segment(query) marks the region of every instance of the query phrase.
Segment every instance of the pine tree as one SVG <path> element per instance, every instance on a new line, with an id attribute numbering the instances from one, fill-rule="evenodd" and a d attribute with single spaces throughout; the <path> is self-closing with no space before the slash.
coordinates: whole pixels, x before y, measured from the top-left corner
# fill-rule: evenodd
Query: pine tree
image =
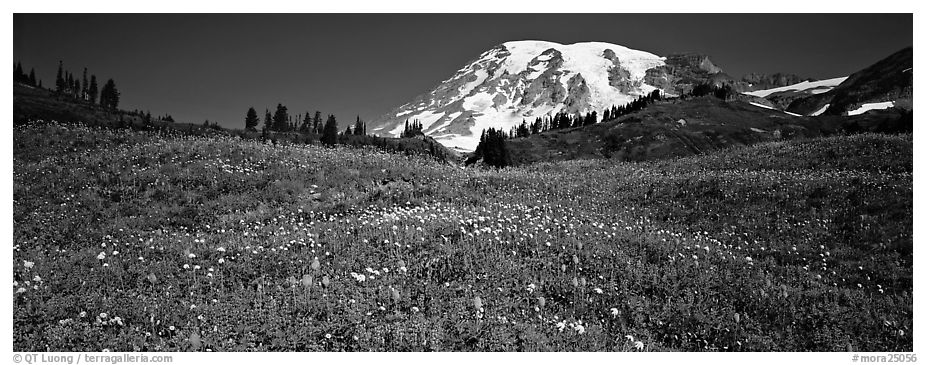
<path id="1" fill-rule="evenodd" d="M 91 104 L 95 104 L 97 100 L 98 91 L 98 87 L 95 75 L 92 75 L 90 80 L 90 84 L 88 88 L 89 98 Z"/>
<path id="2" fill-rule="evenodd" d="M 491 128 L 483 131 L 478 145 L 472 157 L 466 163 L 471 163 L 481 158 L 486 165 L 497 167 L 503 167 L 510 164 L 510 159 L 505 142 L 508 137 L 504 131 Z"/>
<path id="3" fill-rule="evenodd" d="M 70 72 L 66 72 L 66 93 L 69 94 L 73 94 L 74 85 L 73 78 Z"/>
<path id="4" fill-rule="evenodd" d="M 419 135 L 424 135 L 423 130 L 423 125 L 417 120 L 413 121 L 410 125 L 407 119 L 404 131 L 400 135 L 401 138 L 408 138 L 413 137 Z"/>
<path id="5" fill-rule="evenodd" d="M 329 115 L 325 123 L 323 133 L 321 140 L 324 144 L 331 146 L 337 144 L 338 130 L 336 119 L 334 115 Z"/>
<path id="6" fill-rule="evenodd" d="M 263 129 L 266 133 L 266 131 L 270 131 L 272 130 L 273 124 L 271 113 L 270 114 L 269 109 L 265 109 L 264 125 Z"/>
<path id="7" fill-rule="evenodd" d="M 246 113 L 245 126 L 245 130 L 255 130 L 259 123 L 259 119 L 255 109 L 251 106 Z"/>
<path id="8" fill-rule="evenodd" d="M 59 65 L 56 78 L 56 92 L 59 93 L 63 93 L 65 88 L 65 83 L 63 75 L 63 61 L 59 61 Z"/>
<path id="9" fill-rule="evenodd" d="M 361 121 L 361 120 L 358 114 L 353 130 L 353 134 L 361 136 L 366 135 L 366 132 L 365 123 Z"/>
<path id="10" fill-rule="evenodd" d="M 14 81 L 19 82 L 24 82 L 24 79 L 26 79 L 24 72 L 22 68 L 21 63 L 17 62 L 14 69 Z"/>
<path id="11" fill-rule="evenodd" d="M 303 122 L 302 126 L 300 128 L 300 132 L 303 133 L 307 133 L 311 131 L 312 125 L 311 127 L 312 120 L 308 112 L 306 112 Z"/>
<path id="12" fill-rule="evenodd" d="M 109 79 L 104 85 L 100 93 L 100 105 L 105 108 L 113 110 L 117 110 L 120 97 L 120 94 L 117 89 L 113 80 Z"/>
<path id="13" fill-rule="evenodd" d="M 287 108 L 279 103 L 273 116 L 273 126 L 272 130 L 282 132 L 286 131 L 288 128 L 288 117 Z"/>
<path id="14" fill-rule="evenodd" d="M 37 86 L 36 82 L 36 78 L 35 74 L 34 69 L 31 69 L 29 75 L 29 84 L 32 86 Z"/>
<path id="15" fill-rule="evenodd" d="M 323 129 L 322 120 L 322 115 L 320 111 L 315 111 L 313 119 L 313 133 L 320 134 L 322 133 L 322 127 Z"/>
<path id="16" fill-rule="evenodd" d="M 87 75 L 87 68 L 85 67 L 83 71 L 82 80 L 83 78 L 83 84 L 82 82 L 83 87 L 81 90 L 81 99 L 82 99 L 86 100 L 88 96 L 88 87 L 89 87 Z"/>

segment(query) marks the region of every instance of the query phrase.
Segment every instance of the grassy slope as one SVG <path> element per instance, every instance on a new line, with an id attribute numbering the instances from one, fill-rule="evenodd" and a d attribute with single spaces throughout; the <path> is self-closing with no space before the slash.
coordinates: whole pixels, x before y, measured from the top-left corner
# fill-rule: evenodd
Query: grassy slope
<path id="1" fill-rule="evenodd" d="M 862 135 L 765 144 L 694 157 L 646 163 L 618 163 L 606 160 L 545 163 L 500 171 L 464 170 L 425 159 L 358 150 L 269 145 L 225 137 L 175 137 L 57 125 L 14 128 L 14 290 L 14 350 L 227 350 L 630 350 L 638 339 L 646 350 L 753 350 L 912 351 L 912 136 Z M 309 263 L 318 256 L 318 271 Z"/>
<path id="2" fill-rule="evenodd" d="M 912 127 L 893 125 L 899 116 L 891 112 L 873 113 L 852 117 L 831 116 L 808 118 L 794 117 L 782 112 L 753 106 L 744 101 L 721 101 L 711 96 L 657 103 L 639 112 L 611 121 L 583 127 L 551 131 L 524 138 L 511 139 L 507 143 L 514 166 L 543 161 L 556 161 L 593 158 L 609 158 L 627 161 L 641 161 L 701 154 L 735 146 L 749 145 L 761 142 L 823 136 L 847 132 L 912 130 Z"/>
<path id="3" fill-rule="evenodd" d="M 26 124 L 34 120 L 56 121 L 66 123 L 74 123 L 111 128 L 124 128 L 128 127 L 142 130 L 157 131 L 162 134 L 198 136 L 214 136 L 218 135 L 235 136 L 246 139 L 265 139 L 275 144 L 320 144 L 321 134 L 288 132 L 284 133 L 272 132 L 265 136 L 261 132 L 218 128 L 217 126 L 205 127 L 199 124 L 179 123 L 170 123 L 156 120 L 146 124 L 142 117 L 126 111 L 107 111 L 89 103 L 81 102 L 69 97 L 57 95 L 51 91 L 14 82 L 14 124 Z M 384 150 L 408 154 L 429 154 L 449 163 L 456 163 L 460 158 L 459 153 L 444 147 L 429 137 L 403 138 L 382 138 L 366 136 L 340 135 L 338 143 L 356 146 L 364 145 L 377 147 Z M 29 142 L 46 146 L 46 141 L 38 140 Z M 79 143 L 71 148 L 86 148 L 91 147 Z M 16 141 L 21 145 L 26 142 Z"/>

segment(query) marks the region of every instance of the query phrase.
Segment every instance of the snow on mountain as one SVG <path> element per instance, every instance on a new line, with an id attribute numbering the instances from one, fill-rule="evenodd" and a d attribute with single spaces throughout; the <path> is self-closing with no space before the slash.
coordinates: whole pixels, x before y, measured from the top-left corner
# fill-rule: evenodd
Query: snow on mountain
<path id="1" fill-rule="evenodd" d="M 754 102 L 749 102 L 749 104 L 766 109 L 774 110 L 778 110 L 776 108 L 762 104 Z"/>
<path id="2" fill-rule="evenodd" d="M 846 112 L 850 116 L 863 114 L 866 112 L 872 110 L 876 110 L 887 109 L 895 106 L 893 101 L 888 101 L 886 102 L 870 103 L 862 104 L 859 108 Z"/>
<path id="3" fill-rule="evenodd" d="M 821 115 L 829 108 L 830 104 L 825 104 L 825 105 L 816 111 L 810 114 L 809 116 L 817 116 Z"/>
<path id="4" fill-rule="evenodd" d="M 778 111 L 782 112 L 789 115 L 796 116 L 802 116 L 802 115 L 790 112 L 784 110 L 780 110 L 771 106 L 770 106 L 755 102 L 749 102 L 749 104 L 766 109 Z"/>
<path id="5" fill-rule="evenodd" d="M 830 79 L 815 81 L 804 81 L 796 84 L 764 90 L 757 90 L 748 92 L 744 92 L 744 94 L 763 98 L 776 93 L 792 91 L 793 92 L 801 92 L 805 91 L 814 94 L 818 94 L 826 92 L 836 87 L 849 77 L 839 77 Z"/>
<path id="6" fill-rule="evenodd" d="M 384 136 L 398 136 L 403 130 L 405 121 L 420 120 L 426 134 L 448 147 L 469 150 L 475 150 L 482 130 L 492 127 L 507 130 L 525 120 L 531 122 L 537 117 L 559 113 L 587 113 L 626 103 L 658 88 L 645 81 L 669 77 L 664 75 L 666 58 L 614 44 L 599 42 L 588 42 L 565 45 L 546 41 L 515 41 L 504 43 L 485 52 L 430 91 L 380 117 L 370 123 L 372 133 Z"/>

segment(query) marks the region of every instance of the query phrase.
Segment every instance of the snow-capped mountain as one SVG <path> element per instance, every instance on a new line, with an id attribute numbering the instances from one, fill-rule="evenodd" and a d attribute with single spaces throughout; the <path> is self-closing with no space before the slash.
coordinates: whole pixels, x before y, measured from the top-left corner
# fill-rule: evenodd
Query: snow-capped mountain
<path id="1" fill-rule="evenodd" d="M 684 79 L 691 82 L 692 69 L 698 74 L 709 75 L 722 71 L 703 56 L 691 55 L 672 58 L 667 66 L 667 58 L 609 43 L 589 42 L 565 45 L 546 41 L 514 41 L 501 44 L 485 52 L 430 91 L 372 121 L 369 125 L 370 132 L 383 136 L 399 137 L 407 121 L 420 121 L 426 134 L 448 147 L 471 151 L 476 148 L 482 130 L 492 127 L 507 130 L 525 120 L 531 122 L 537 117 L 563 112 L 572 114 L 577 113 L 601 112 L 604 108 L 629 102 L 639 96 L 661 89 L 671 94 L 676 93 L 675 84 Z"/>

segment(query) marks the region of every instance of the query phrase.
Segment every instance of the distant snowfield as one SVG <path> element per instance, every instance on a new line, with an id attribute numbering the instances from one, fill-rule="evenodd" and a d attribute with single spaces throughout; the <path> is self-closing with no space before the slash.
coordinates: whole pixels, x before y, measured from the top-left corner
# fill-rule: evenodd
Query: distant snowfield
<path id="1" fill-rule="evenodd" d="M 829 108 L 830 104 L 826 104 L 818 110 L 810 114 L 810 116 L 819 116 Z"/>
<path id="2" fill-rule="evenodd" d="M 763 98 L 778 92 L 795 91 L 804 91 L 809 90 L 813 94 L 818 94 L 826 92 L 836 87 L 849 77 L 838 77 L 840 78 L 835 78 L 810 82 L 806 81 L 797 84 L 770 89 L 745 92 L 744 94 Z"/>
<path id="3" fill-rule="evenodd" d="M 803 115 L 798 114 L 782 110 L 762 104 L 754 102 L 749 102 L 749 104 L 766 109 L 773 110 L 785 113 L 786 114 L 794 116 L 802 117 Z"/>
<path id="4" fill-rule="evenodd" d="M 886 109 L 890 108 L 894 106 L 894 101 L 887 101 L 889 102 L 884 102 L 863 104 L 862 106 L 857 109 L 848 112 L 847 114 L 850 116 L 859 115 L 871 110 L 877 110 Z"/>
<path id="5" fill-rule="evenodd" d="M 753 102 L 749 102 L 749 104 L 759 107 L 772 110 L 776 110 L 778 109 L 762 104 Z"/>

